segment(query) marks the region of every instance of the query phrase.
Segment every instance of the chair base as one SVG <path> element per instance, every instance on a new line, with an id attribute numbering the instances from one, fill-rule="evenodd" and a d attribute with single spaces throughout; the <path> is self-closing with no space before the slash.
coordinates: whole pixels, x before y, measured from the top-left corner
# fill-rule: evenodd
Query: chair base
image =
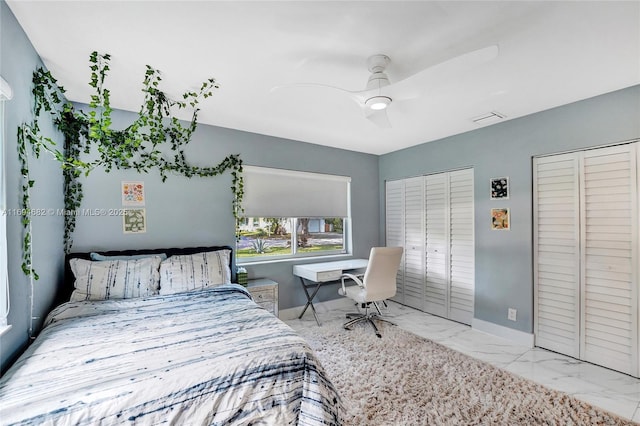
<path id="1" fill-rule="evenodd" d="M 377 337 L 381 338 L 382 336 L 377 326 L 374 321 L 380 321 L 388 323 L 392 325 L 396 325 L 396 324 L 382 317 L 378 314 L 368 312 L 368 308 L 365 314 L 359 313 L 350 313 L 346 314 L 346 318 L 351 320 L 343 324 L 343 328 L 347 330 L 352 330 L 352 327 L 357 323 L 366 321 L 366 322 L 370 323 L 374 330 Z"/>

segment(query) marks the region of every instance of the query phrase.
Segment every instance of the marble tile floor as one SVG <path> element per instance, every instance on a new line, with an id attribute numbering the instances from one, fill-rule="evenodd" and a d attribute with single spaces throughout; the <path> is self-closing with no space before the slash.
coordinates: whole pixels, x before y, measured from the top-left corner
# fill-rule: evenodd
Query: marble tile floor
<path id="1" fill-rule="evenodd" d="M 382 312 L 387 318 L 406 330 L 444 345 L 450 348 L 551 388 L 571 395 L 579 399 L 636 422 L 640 422 L 640 380 L 625 374 L 584 362 L 553 352 L 538 348 L 529 348 L 486 333 L 474 330 L 469 326 L 425 313 L 390 301 L 388 309 Z M 343 319 L 345 313 L 354 311 L 352 304 L 324 311 L 318 308 L 318 315 L 321 322 Z M 307 312 L 302 319 L 293 319 L 284 321 L 295 329 L 318 327 L 311 312 Z"/>

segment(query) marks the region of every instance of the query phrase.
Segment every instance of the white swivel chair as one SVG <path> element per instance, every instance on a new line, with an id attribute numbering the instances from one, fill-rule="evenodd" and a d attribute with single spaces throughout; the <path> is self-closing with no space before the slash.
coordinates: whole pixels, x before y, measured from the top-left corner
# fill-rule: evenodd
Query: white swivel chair
<path id="1" fill-rule="evenodd" d="M 373 327 L 377 336 L 382 337 L 373 319 L 390 322 L 382 318 L 377 302 L 382 302 L 396 295 L 396 277 L 403 251 L 403 247 L 375 247 L 371 249 L 367 268 L 364 274 L 356 275 L 346 273 L 342 275 L 342 286 L 339 290 L 339 294 L 348 297 L 353 300 L 364 309 L 365 313 L 352 313 L 345 315 L 350 320 L 342 326 L 349 331 L 355 323 L 367 320 Z M 345 280 L 352 280 L 358 285 L 350 286 L 345 286 Z M 377 312 L 370 312 L 371 304 L 375 307 Z"/>

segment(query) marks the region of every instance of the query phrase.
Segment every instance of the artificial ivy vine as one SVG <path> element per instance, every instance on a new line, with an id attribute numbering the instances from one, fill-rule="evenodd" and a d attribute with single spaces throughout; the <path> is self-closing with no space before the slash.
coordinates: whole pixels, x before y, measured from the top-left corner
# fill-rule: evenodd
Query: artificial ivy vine
<path id="1" fill-rule="evenodd" d="M 219 87 L 214 79 L 205 80 L 198 90 L 184 93 L 181 100 L 173 100 L 160 90 L 161 75 L 158 71 L 147 65 L 143 83 L 144 101 L 134 122 L 122 130 L 111 129 L 110 91 L 104 87 L 110 56 L 93 52 L 90 57 L 91 80 L 89 84 L 96 91 L 91 97 L 88 114 L 75 109 L 71 103 L 64 101 L 64 88 L 60 87 L 49 71 L 39 68 L 33 73 L 34 119 L 31 124 L 23 123 L 18 129 L 18 148 L 22 177 L 22 189 L 23 261 L 22 268 L 24 273 L 38 279 L 38 275 L 33 268 L 31 252 L 31 223 L 30 192 L 35 183 L 29 175 L 28 146 L 36 159 L 44 150 L 61 163 L 64 180 L 64 249 L 67 254 L 72 246 L 72 236 L 76 222 L 75 213 L 81 204 L 83 193 L 80 177 L 99 167 L 109 172 L 113 169 L 134 169 L 140 173 L 158 170 L 163 183 L 171 172 L 188 177 L 209 177 L 219 175 L 227 171 L 231 171 L 233 199 L 232 210 L 236 223 L 236 234 L 242 209 L 241 205 L 243 196 L 242 161 L 238 154 L 230 155 L 217 165 L 210 167 L 199 167 L 190 165 L 183 152 L 197 126 L 198 105 L 201 100 L 212 96 L 213 90 Z M 50 114 L 57 129 L 63 134 L 64 142 L 62 149 L 58 148 L 53 140 L 40 134 L 38 118 L 42 110 Z M 172 109 L 179 109 L 193 108 L 191 122 L 186 127 L 171 113 Z M 83 154 L 98 157 L 89 161 L 80 160 Z M 173 157 L 167 158 L 167 148 L 171 150 Z"/>

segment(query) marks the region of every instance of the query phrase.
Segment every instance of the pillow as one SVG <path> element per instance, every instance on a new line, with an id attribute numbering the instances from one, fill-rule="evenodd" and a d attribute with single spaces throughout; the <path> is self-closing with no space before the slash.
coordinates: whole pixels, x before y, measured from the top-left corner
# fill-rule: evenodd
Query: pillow
<path id="1" fill-rule="evenodd" d="M 127 255 L 119 255 L 109 256 L 105 255 L 95 252 L 91 252 L 90 255 L 91 260 L 97 261 L 120 260 L 134 260 L 141 259 L 149 257 L 157 256 L 161 258 L 161 261 L 167 259 L 166 253 L 149 254 Z"/>
<path id="2" fill-rule="evenodd" d="M 141 259 L 101 261 L 94 262 L 87 260 L 75 258 L 68 261 L 75 278 L 74 285 L 75 289 L 71 296 L 70 301 L 124 299 L 148 296 L 158 294 L 159 280 L 159 266 L 161 262 L 161 256 L 154 256 Z"/>
<path id="3" fill-rule="evenodd" d="M 231 250 L 216 250 L 218 251 L 205 252 L 189 255 L 178 255 L 172 256 L 165 260 L 160 265 L 160 295 L 166 295 L 211 287 L 223 284 L 227 284 L 231 282 L 231 273 L 229 265 Z"/>

